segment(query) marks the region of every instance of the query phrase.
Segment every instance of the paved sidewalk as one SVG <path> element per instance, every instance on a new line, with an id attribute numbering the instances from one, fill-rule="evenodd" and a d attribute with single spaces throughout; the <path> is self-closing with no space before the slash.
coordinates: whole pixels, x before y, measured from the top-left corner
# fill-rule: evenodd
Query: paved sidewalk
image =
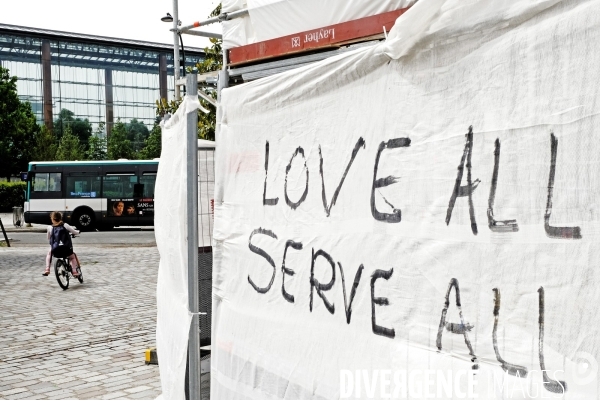
<path id="1" fill-rule="evenodd" d="M 47 225 L 39 224 L 31 224 L 31 227 L 28 227 L 25 225 L 21 227 L 15 227 L 13 223 L 13 213 L 0 213 L 0 218 L 5 229 L 7 233 L 10 232 L 45 232 L 47 228 Z M 0 239 L 4 240 L 1 231 L 0 233 Z"/>
<path id="2" fill-rule="evenodd" d="M 68 291 L 61 290 L 53 273 L 47 277 L 41 276 L 47 247 L 31 248 L 0 248 L 0 399 L 153 399 L 161 393 L 158 367 L 144 365 L 144 349 L 155 346 L 156 302 L 156 280 L 158 264 L 158 253 L 155 247 L 133 248 L 76 248 L 84 274 L 84 285 L 72 280 Z"/>

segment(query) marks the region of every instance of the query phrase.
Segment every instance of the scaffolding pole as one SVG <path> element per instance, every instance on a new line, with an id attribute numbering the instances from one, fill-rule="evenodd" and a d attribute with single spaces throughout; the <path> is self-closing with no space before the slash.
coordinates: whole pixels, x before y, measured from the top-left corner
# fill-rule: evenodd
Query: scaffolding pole
<path id="1" fill-rule="evenodd" d="M 180 93 L 180 87 L 176 83 L 180 77 L 180 62 L 179 49 L 178 26 L 179 21 L 178 16 L 178 0 L 173 0 L 173 29 L 174 59 L 174 64 L 175 100 L 179 100 L 181 98 Z"/>
<path id="2" fill-rule="evenodd" d="M 240 10 L 228 13 L 223 13 L 216 17 L 214 17 L 201 21 L 194 22 L 193 24 L 183 26 L 178 30 L 181 32 L 189 31 L 191 29 L 212 24 L 245 16 L 249 14 L 248 9 Z"/>
<path id="3" fill-rule="evenodd" d="M 221 93 L 222 89 L 227 88 L 229 80 L 229 76 L 227 68 L 227 64 L 228 60 L 227 55 L 227 50 L 223 48 L 222 69 L 218 74 L 217 87 L 217 102 L 220 103 L 221 101 Z"/>
<path id="4" fill-rule="evenodd" d="M 186 31 L 181 31 L 181 34 L 184 34 L 198 36 L 212 38 L 214 38 L 222 40 L 222 34 L 215 33 L 202 31 L 188 30 Z"/>
<path id="5" fill-rule="evenodd" d="M 192 317 L 189 333 L 188 348 L 188 358 L 189 362 L 188 373 L 188 385 L 189 400 L 200 399 L 201 382 L 199 312 L 198 262 L 198 246 L 199 242 L 198 235 L 198 139 L 197 132 L 198 114 L 195 110 L 187 114 L 187 180 L 186 184 L 188 189 L 186 202 L 187 216 L 187 243 L 188 277 L 188 304 Z M 188 74 L 186 80 L 187 96 L 197 96 L 197 74 Z"/>
<path id="6" fill-rule="evenodd" d="M 216 38 L 222 40 L 222 35 L 220 34 L 201 31 L 194 31 L 193 29 L 198 27 L 242 17 L 249 15 L 248 9 L 244 9 L 227 13 L 222 13 L 218 16 L 201 21 L 197 21 L 191 24 L 178 27 L 177 23 L 178 19 L 177 6 L 177 0 L 173 0 L 174 6 L 174 11 L 173 15 L 174 23 L 172 30 L 175 37 L 174 41 L 176 50 L 175 71 L 175 97 L 179 99 L 180 82 L 179 71 L 179 64 L 177 42 L 177 34 L 187 34 L 191 35 Z M 218 88 L 218 98 L 220 98 L 220 92 L 222 88 L 228 87 L 227 54 L 227 49 L 223 49 L 223 68 L 219 75 L 220 86 Z"/>

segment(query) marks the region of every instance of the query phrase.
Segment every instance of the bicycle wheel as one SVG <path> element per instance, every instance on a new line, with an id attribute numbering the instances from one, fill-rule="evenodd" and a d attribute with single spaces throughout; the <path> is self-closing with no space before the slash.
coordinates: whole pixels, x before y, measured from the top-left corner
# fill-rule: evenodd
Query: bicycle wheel
<path id="1" fill-rule="evenodd" d="M 83 283 L 84 281 L 82 272 L 80 267 L 77 267 L 78 276 L 77 278 L 80 283 Z"/>
<path id="2" fill-rule="evenodd" d="M 62 259 L 58 259 L 55 264 L 55 273 L 59 286 L 64 290 L 68 289 L 69 283 L 69 274 L 66 263 Z"/>

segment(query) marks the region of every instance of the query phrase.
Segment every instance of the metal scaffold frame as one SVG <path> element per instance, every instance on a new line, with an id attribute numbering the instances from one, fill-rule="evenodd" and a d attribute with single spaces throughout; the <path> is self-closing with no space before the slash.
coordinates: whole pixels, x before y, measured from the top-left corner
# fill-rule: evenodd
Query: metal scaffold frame
<path id="1" fill-rule="evenodd" d="M 248 9 L 227 13 L 201 21 L 182 26 L 178 18 L 178 0 L 173 0 L 173 27 L 169 30 L 173 31 L 176 99 L 180 99 L 180 87 L 185 85 L 189 94 L 194 93 L 216 107 L 221 100 L 221 91 L 229 85 L 230 76 L 239 78 L 242 82 L 260 78 L 320 60 L 360 47 L 372 45 L 383 39 L 397 17 L 405 12 L 406 8 L 331 26 L 342 31 L 342 35 L 338 35 L 339 40 L 332 40 L 319 48 L 320 52 L 307 53 L 314 48 L 305 47 L 298 51 L 288 52 L 281 44 L 288 36 L 264 42 L 237 47 L 235 55 L 240 61 L 234 62 L 236 69 L 230 69 L 231 65 L 227 62 L 233 56 L 228 49 L 223 49 L 222 70 L 201 74 L 190 74 L 184 79 L 180 79 L 179 46 L 181 34 L 185 34 L 222 39 L 220 34 L 194 30 L 196 28 L 249 15 Z M 197 230 L 197 220 L 188 226 L 189 238 L 194 240 L 188 240 L 188 287 L 190 310 L 194 316 L 190 330 L 188 349 L 188 398 L 195 399 L 200 398 L 200 377 L 201 371 L 199 333 L 197 314 L 199 291 L 197 283 L 197 239 L 194 235 Z M 190 216 L 196 214 L 198 204 L 197 187 L 190 186 L 191 190 L 188 194 L 188 210 Z M 195 122 L 188 119 L 188 146 L 191 146 L 191 140 L 196 138 Z M 199 87 L 200 83 L 207 88 L 217 86 L 217 102 Z M 188 165 L 197 166 L 197 154 L 188 152 Z M 262 54 L 257 49 L 271 46 L 268 54 Z M 197 176 L 197 171 L 188 169 L 188 178 Z M 356 29 L 356 23 L 366 25 L 368 29 Z M 268 62 L 268 58 L 289 56 L 283 59 L 278 59 Z M 187 118 L 197 118 L 197 114 L 193 112 Z M 200 106 L 201 111 L 208 113 L 209 111 Z M 295 35 L 305 34 L 301 32 Z"/>
<path id="2" fill-rule="evenodd" d="M 170 30 L 174 35 L 175 67 L 175 95 L 176 99 L 180 99 L 180 87 L 186 84 L 185 79 L 180 79 L 179 43 L 181 34 L 185 34 L 211 38 L 222 39 L 222 35 L 217 33 L 194 30 L 194 28 L 246 16 L 249 13 L 247 9 L 229 13 L 223 13 L 218 16 L 201 21 L 197 21 L 192 24 L 179 27 L 181 23 L 178 18 L 178 0 L 173 0 L 173 26 Z M 206 93 L 198 88 L 199 95 L 204 99 L 208 101 L 212 104 L 214 100 Z M 223 52 L 223 70 L 226 74 L 227 58 L 225 49 Z M 202 111 L 208 113 L 209 111 L 201 107 Z M 224 79 L 228 78 L 225 75 Z"/>

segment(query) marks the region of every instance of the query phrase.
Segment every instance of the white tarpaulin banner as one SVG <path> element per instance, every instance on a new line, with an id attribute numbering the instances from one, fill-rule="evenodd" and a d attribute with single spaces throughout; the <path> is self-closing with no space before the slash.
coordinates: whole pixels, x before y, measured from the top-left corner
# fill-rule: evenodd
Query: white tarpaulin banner
<path id="1" fill-rule="evenodd" d="M 397 21 L 386 42 L 305 67 L 224 90 L 218 117 L 219 129 L 216 167 L 211 396 L 220 399 L 438 398 L 537 398 L 598 399 L 600 270 L 600 149 L 597 132 L 600 121 L 600 0 L 421 0 Z"/>
<path id="2" fill-rule="evenodd" d="M 155 189 L 155 235 L 160 257 L 157 284 L 157 323 L 156 340 L 162 390 L 162 394 L 158 399 L 173 400 L 185 399 L 184 385 L 190 324 L 192 317 L 188 307 L 187 228 L 186 202 L 187 190 L 186 182 L 187 166 L 186 144 L 187 126 L 187 114 L 198 109 L 199 101 L 184 95 L 183 101 L 174 115 L 165 123 L 161 123 L 162 133 L 162 149 Z"/>
<path id="3" fill-rule="evenodd" d="M 386 1 L 360 0 L 347 1 L 297 0 L 228 0 L 223 2 L 223 12 L 231 12 L 248 8 L 249 16 L 242 18 L 238 18 L 223 22 L 223 41 L 225 49 L 263 41 L 353 20 L 401 9 L 412 5 L 416 0 L 390 0 Z"/>

